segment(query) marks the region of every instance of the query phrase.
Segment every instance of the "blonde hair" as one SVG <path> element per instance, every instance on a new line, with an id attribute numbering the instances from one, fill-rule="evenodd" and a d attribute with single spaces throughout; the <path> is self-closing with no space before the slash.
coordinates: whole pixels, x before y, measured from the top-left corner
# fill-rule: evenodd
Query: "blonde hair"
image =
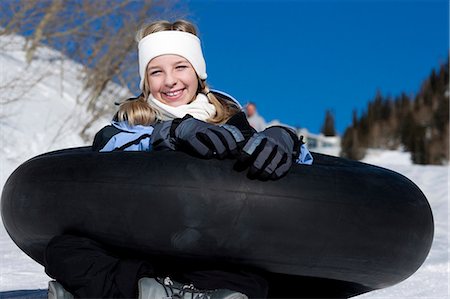
<path id="1" fill-rule="evenodd" d="M 240 108 L 234 103 L 216 97 L 210 90 L 205 80 L 198 79 L 198 89 L 197 93 L 202 93 L 206 95 L 210 103 L 214 105 L 216 112 L 215 116 L 207 120 L 208 122 L 217 124 L 224 123 L 235 114 L 239 112 Z M 136 41 L 138 42 L 143 38 L 148 35 L 156 32 L 172 30 L 186 32 L 198 36 L 195 25 L 185 20 L 178 20 L 174 22 L 170 22 L 165 20 L 161 20 L 143 26 L 136 34 Z M 150 89 L 148 85 L 147 71 L 145 75 L 143 87 L 143 94 L 140 96 L 146 100 L 150 94 Z M 153 118 L 156 119 L 156 110 Z"/>
<path id="2" fill-rule="evenodd" d="M 155 112 L 153 108 L 146 102 L 146 100 L 141 97 L 135 99 L 127 100 L 121 103 L 117 112 L 116 117 L 117 121 L 127 121 L 131 125 L 152 125 L 155 121 Z"/>

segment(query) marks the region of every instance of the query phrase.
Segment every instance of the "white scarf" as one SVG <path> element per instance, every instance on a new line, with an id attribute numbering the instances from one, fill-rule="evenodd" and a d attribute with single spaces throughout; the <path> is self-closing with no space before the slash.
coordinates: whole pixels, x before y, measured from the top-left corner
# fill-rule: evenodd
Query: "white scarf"
<path id="1" fill-rule="evenodd" d="M 175 107 L 170 106 L 161 102 L 155 98 L 150 94 L 148 98 L 149 103 L 157 112 L 157 119 L 162 121 L 171 120 L 177 118 L 182 118 L 188 114 L 192 115 L 195 118 L 204 121 L 215 116 L 216 112 L 215 106 L 209 102 L 208 98 L 203 93 L 198 93 L 197 97 L 191 103 L 182 105 Z"/>

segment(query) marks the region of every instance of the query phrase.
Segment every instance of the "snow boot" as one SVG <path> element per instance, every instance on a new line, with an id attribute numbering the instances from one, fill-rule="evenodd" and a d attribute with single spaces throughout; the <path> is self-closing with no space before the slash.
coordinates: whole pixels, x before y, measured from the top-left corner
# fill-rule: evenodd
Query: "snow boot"
<path id="1" fill-rule="evenodd" d="M 185 285 L 175 282 L 168 277 L 164 279 L 158 278 L 141 278 L 138 283 L 139 289 L 139 295 L 138 299 L 204 299 L 248 299 L 248 297 L 241 293 L 225 289 L 207 290 L 201 290 L 197 289 L 192 285 Z"/>
<path id="2" fill-rule="evenodd" d="M 74 297 L 72 294 L 65 290 L 63 286 L 56 281 L 50 281 L 48 285 L 48 299 L 73 299 Z"/>

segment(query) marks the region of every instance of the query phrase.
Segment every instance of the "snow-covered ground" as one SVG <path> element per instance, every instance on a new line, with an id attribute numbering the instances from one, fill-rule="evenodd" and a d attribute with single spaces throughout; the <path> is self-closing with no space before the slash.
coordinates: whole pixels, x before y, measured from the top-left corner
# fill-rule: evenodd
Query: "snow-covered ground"
<path id="1" fill-rule="evenodd" d="M 357 298 L 431 298 L 450 298 L 449 283 L 449 271 L 450 267 L 449 258 L 449 192 L 449 166 L 428 166 L 412 165 L 410 161 L 410 154 L 399 151 L 381 151 L 371 150 L 363 161 L 369 163 L 374 164 L 397 171 L 409 178 L 420 187 L 429 201 L 432 209 L 435 223 L 435 231 L 434 240 L 429 255 L 420 269 L 410 277 L 404 281 L 394 286 L 359 296 Z"/>
<path id="2" fill-rule="evenodd" d="M 0 66 L 1 70 L 0 85 L 0 187 L 2 188 L 7 178 L 16 167 L 32 156 L 55 149 L 79 146 L 87 144 L 77 133 L 87 118 L 84 105 L 78 102 L 78 96 L 83 88 L 78 76 L 80 66 L 67 60 L 60 62 L 58 53 L 47 49 L 40 49 L 39 55 L 44 58 L 27 67 L 21 46 L 24 41 L 19 37 L 0 37 Z M 449 298 L 449 233 L 448 208 L 449 166 L 420 166 L 411 164 L 409 154 L 398 151 L 379 151 L 371 150 L 363 161 L 394 170 L 408 177 L 418 185 L 427 197 L 431 205 L 435 219 L 435 238 L 429 256 L 421 268 L 407 280 L 392 287 L 362 295 L 357 298 Z M 13 243 L 2 225 L 0 225 L 0 291 L 46 288 L 50 278 L 44 273 L 44 268 L 27 256 Z M 94 132 L 109 121 L 101 118 L 93 127 Z M 43 79 L 39 78 L 42 73 L 48 74 Z M 5 103 L 16 98 L 21 99 Z"/>

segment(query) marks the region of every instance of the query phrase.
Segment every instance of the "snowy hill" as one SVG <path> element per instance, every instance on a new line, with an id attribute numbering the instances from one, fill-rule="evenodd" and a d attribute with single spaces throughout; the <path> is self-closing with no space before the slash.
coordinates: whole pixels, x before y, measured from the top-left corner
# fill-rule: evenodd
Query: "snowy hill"
<path id="1" fill-rule="evenodd" d="M 1 97 L 0 104 L 0 154 L 2 158 L 0 184 L 3 185 L 8 175 L 19 163 L 38 154 L 56 149 L 83 145 L 87 144 L 78 133 L 91 117 L 86 111 L 86 104 L 80 102 L 84 95 L 82 82 L 79 78 L 82 66 L 65 58 L 58 52 L 48 48 L 42 47 L 37 50 L 36 55 L 37 59 L 27 66 L 23 49 L 25 41 L 21 36 L 0 36 L 0 65 L 1 69 L 0 86 Z M 106 118 L 96 121 L 88 133 L 93 133 L 110 121 Z M 114 105 L 114 99 L 104 99 L 105 105 Z M 123 90 L 123 95 L 127 97 L 127 91 Z"/>
<path id="2" fill-rule="evenodd" d="M 82 84 L 79 79 L 80 66 L 68 60 L 61 61 L 60 53 L 44 48 L 39 49 L 38 55 L 42 58 L 27 67 L 22 49 L 23 38 L 0 36 L 0 65 L 1 69 L 0 86 L 2 93 L 0 105 L 0 143 L 0 188 L 13 170 L 26 160 L 38 154 L 55 149 L 85 145 L 91 141 L 84 141 L 78 134 L 80 128 L 88 119 L 84 104 L 78 102 L 79 97 L 82 92 Z M 431 204 L 435 219 L 435 238 L 430 254 L 422 267 L 412 276 L 396 286 L 359 296 L 359 298 L 448 298 L 449 254 L 448 239 L 449 235 L 448 210 L 449 166 L 426 166 L 412 165 L 408 154 L 397 151 L 370 151 L 363 161 L 398 171 L 414 181 L 424 192 Z M 11 240 L 2 225 L 0 225 L 0 291 L 27 289 L 45 289 L 50 278 L 44 272 L 44 268 L 23 253 Z M 93 126 L 92 133 L 110 121 L 102 118 Z M 112 98 L 108 104 L 114 104 Z M 47 76 L 41 78 L 42 73 Z"/>

